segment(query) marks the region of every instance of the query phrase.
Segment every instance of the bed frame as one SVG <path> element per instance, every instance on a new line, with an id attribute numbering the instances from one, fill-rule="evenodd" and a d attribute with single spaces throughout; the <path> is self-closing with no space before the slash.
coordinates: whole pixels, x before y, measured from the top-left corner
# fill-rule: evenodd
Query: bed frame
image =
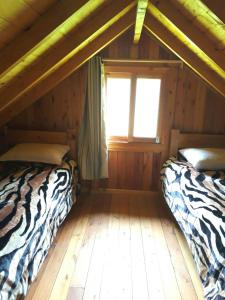
<path id="1" fill-rule="evenodd" d="M 76 131 L 75 129 L 71 129 L 64 132 L 65 131 L 47 131 L 27 130 L 23 130 L 11 129 L 5 128 L 5 134 L 4 132 L 7 147 L 11 146 L 18 143 L 27 143 L 25 142 L 33 143 L 37 143 L 66 144 L 70 146 L 72 158 L 75 159 L 77 158 L 76 151 Z"/>
<path id="2" fill-rule="evenodd" d="M 204 147 L 208 147 L 225 148 L 225 134 L 212 134 L 190 133 L 183 133 L 176 129 L 172 129 L 171 131 L 170 148 L 169 152 L 170 156 L 176 156 L 177 154 L 178 149 L 182 148 L 191 147 L 197 148 Z"/>

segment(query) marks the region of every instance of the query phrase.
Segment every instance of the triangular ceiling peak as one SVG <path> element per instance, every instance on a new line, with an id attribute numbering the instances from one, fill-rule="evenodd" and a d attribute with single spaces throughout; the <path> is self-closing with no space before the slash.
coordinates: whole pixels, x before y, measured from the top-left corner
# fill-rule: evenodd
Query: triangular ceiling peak
<path id="1" fill-rule="evenodd" d="M 225 96 L 225 56 L 224 52 L 225 42 L 224 16 L 222 12 L 218 12 L 218 2 L 222 4 L 222 0 L 206 1 L 195 0 L 192 8 L 186 0 L 153 0 L 149 1 L 141 0 L 137 1 L 131 0 L 115 1 L 91 0 L 87 1 L 81 0 L 68 0 L 60 1 L 48 0 L 48 9 L 26 30 L 22 32 L 6 46 L 0 50 L 0 125 L 4 124 L 21 111 L 51 89 L 92 56 L 133 25 L 137 19 L 138 4 L 148 4 L 144 22 L 145 28 L 172 51 L 221 94 Z"/>

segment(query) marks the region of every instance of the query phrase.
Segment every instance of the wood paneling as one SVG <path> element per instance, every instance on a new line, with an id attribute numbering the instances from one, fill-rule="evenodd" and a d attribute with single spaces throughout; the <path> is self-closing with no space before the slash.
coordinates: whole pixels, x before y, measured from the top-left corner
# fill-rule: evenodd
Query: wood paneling
<path id="1" fill-rule="evenodd" d="M 95 187 L 126 189 L 155 190 L 159 187 L 159 172 L 161 167 L 161 163 L 168 157 L 170 132 L 170 128 L 176 128 L 186 132 L 213 133 L 225 133 L 225 99 L 221 96 L 212 90 L 188 68 L 180 66 L 172 67 L 165 78 L 165 86 L 162 97 L 162 118 L 160 123 L 162 145 L 157 145 L 148 151 L 140 152 L 136 149 L 125 151 L 121 149 L 115 150 L 109 152 L 109 179 L 95 183 Z M 14 119 L 9 125 L 13 128 L 44 130 L 65 130 L 73 128 L 79 129 L 79 125 L 81 120 L 85 87 L 85 75 L 86 70 L 84 66 L 74 73 L 19 116 Z M 177 59 L 177 57 L 155 41 L 154 37 L 149 36 L 148 33 L 144 32 L 138 45 L 133 46 L 133 29 L 128 32 L 117 39 L 101 52 L 101 56 L 105 58 L 118 59 L 128 59 L 132 58 L 139 59 L 160 60 L 158 59 L 172 60 Z"/>
<path id="2" fill-rule="evenodd" d="M 74 73 L 60 84 L 53 90 L 40 99 L 39 101 L 25 111 L 11 122 L 11 127 L 16 128 L 25 129 L 27 128 L 35 130 L 35 129 L 44 130 L 57 130 L 62 131 L 68 129 L 76 128 L 79 126 L 82 115 L 82 110 L 84 94 L 85 78 L 85 66 L 81 68 L 80 67 L 79 71 Z"/>
<path id="3" fill-rule="evenodd" d="M 175 107 L 175 114 L 173 126 L 175 128 L 180 129 L 185 132 L 217 133 L 225 133 L 225 98 L 210 89 L 194 74 L 186 67 L 182 70 L 179 70 L 179 74 L 177 92 Z"/>
<path id="4" fill-rule="evenodd" d="M 36 21 L 38 17 L 54 3 L 57 1 L 55 0 L 47 0 L 43 1 L 35 0 L 12 0 L 10 1 L 1 1 L 0 4 L 0 48 L 4 46 L 14 39 L 17 35 L 23 31 L 25 31 Z"/>
<path id="5" fill-rule="evenodd" d="M 205 106 L 206 108 L 204 112 L 203 121 L 203 127 L 206 133 L 225 133 L 225 99 L 214 93 L 210 90 L 207 90 L 206 95 L 205 102 Z"/>
<path id="6" fill-rule="evenodd" d="M 176 59 L 176 56 L 158 43 L 152 35 L 150 39 L 148 33 L 144 30 L 142 34 L 138 45 L 135 45 L 136 52 L 137 54 L 135 58 L 139 59 L 147 59 L 151 60 L 164 59 Z M 134 51 L 133 40 L 133 30 L 131 30 L 116 40 L 101 52 L 102 56 L 105 57 L 115 59 L 123 59 L 134 58 L 132 55 Z"/>
<path id="7" fill-rule="evenodd" d="M 109 180 L 105 184 L 104 188 L 125 189 L 148 190 L 155 190 L 157 187 L 159 178 L 159 174 L 155 174 L 155 170 L 158 170 L 160 163 L 160 153 L 142 152 L 110 151 L 109 154 Z M 102 187 L 101 182 L 98 186 Z"/>

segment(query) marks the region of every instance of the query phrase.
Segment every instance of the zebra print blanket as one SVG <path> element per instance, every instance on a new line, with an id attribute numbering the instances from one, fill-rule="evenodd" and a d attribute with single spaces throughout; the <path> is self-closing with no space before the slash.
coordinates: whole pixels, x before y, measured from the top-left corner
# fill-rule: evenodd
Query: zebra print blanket
<path id="1" fill-rule="evenodd" d="M 34 280 L 56 234 L 58 228 L 68 213 L 73 203 L 73 194 L 72 196 L 75 162 L 69 161 L 60 166 L 52 166 L 44 164 L 31 164 L 21 165 L 9 164 L 6 170 L 0 176 L 0 300 L 12 300 L 22 296 L 26 295 L 30 283 Z"/>
<path id="2" fill-rule="evenodd" d="M 186 238 L 193 255 L 203 286 L 205 298 L 209 300 L 216 299 L 225 299 L 225 171 L 214 171 L 200 172 L 193 168 L 190 163 L 177 161 L 173 158 L 165 163 L 161 172 L 162 185 L 164 196 L 171 210 L 179 224 Z"/>

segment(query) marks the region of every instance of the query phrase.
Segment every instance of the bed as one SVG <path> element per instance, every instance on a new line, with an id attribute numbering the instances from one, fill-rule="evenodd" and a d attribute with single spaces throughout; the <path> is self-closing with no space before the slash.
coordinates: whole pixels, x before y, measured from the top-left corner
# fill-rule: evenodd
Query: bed
<path id="1" fill-rule="evenodd" d="M 173 130 L 171 134 L 170 152 L 171 156 L 164 164 L 161 173 L 162 188 L 165 200 L 184 234 L 194 259 L 203 288 L 205 299 L 225 299 L 225 170 L 207 171 L 197 170 L 190 162 L 177 158 L 178 149 L 183 148 L 194 147 L 198 148 L 205 147 L 210 147 L 225 148 L 225 135 L 183 134 L 177 130 Z"/>
<path id="2" fill-rule="evenodd" d="M 65 219 L 76 199 L 77 173 L 78 171 L 74 160 L 66 156 L 59 165 L 35 162 L 6 162 L 1 164 L 0 181 L 0 299 L 5 300 L 22 299 L 27 293 L 30 283 L 35 279 L 53 241 L 59 227 Z M 56 143 L 63 144 L 68 142 L 68 133 L 59 132 L 17 131 L 11 130 L 8 134 L 8 142 L 11 143 L 24 141 Z"/>

